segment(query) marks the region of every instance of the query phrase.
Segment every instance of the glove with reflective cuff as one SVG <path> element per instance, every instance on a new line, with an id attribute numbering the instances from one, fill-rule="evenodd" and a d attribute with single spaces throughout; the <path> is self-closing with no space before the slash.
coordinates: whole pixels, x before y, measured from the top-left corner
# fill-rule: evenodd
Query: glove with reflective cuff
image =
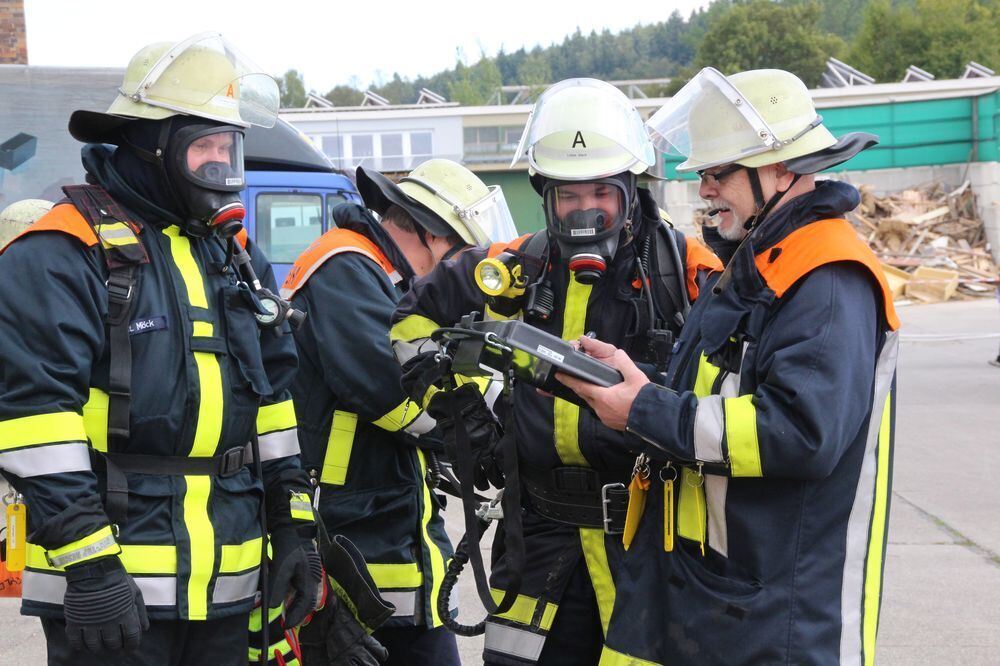
<path id="1" fill-rule="evenodd" d="M 443 379 L 447 372 L 447 365 L 436 359 L 438 351 L 434 350 L 417 354 L 406 361 L 402 366 L 401 386 L 408 396 L 420 405 L 426 407 L 434 394 L 441 388 Z"/>
<path id="2" fill-rule="evenodd" d="M 499 425 L 476 385 L 469 383 L 450 391 L 440 391 L 433 396 L 427 408 L 427 413 L 434 418 L 441 429 L 446 453 L 452 462 L 456 460 L 455 415 L 464 423 L 473 457 L 475 474 L 474 485 L 481 490 L 487 490 L 490 484 L 498 488 L 504 487 L 502 464 L 497 446 L 500 440 Z"/>
<path id="3" fill-rule="evenodd" d="M 111 650 L 134 649 L 140 644 L 142 632 L 149 629 L 149 622 L 141 592 L 116 556 L 89 561 L 67 568 L 66 577 L 67 585 L 63 603 L 68 641 L 72 649 L 96 652 L 103 649 Z"/>
<path id="4" fill-rule="evenodd" d="M 387 661 L 388 651 L 370 634 L 394 614 L 394 607 L 382 599 L 360 552 L 345 536 L 337 535 L 323 547 L 323 562 L 328 573 L 323 607 L 301 631 L 300 638 L 304 663 L 328 664 L 334 666 L 376 666 Z"/>
<path id="5" fill-rule="evenodd" d="M 311 539 L 303 539 L 297 529 L 292 527 L 283 527 L 271 532 L 270 541 L 272 552 L 269 576 L 269 605 L 273 608 L 285 603 L 284 622 L 286 627 L 294 627 L 300 625 L 310 613 L 316 609 L 321 599 L 323 580 L 323 569 L 320 557 Z"/>

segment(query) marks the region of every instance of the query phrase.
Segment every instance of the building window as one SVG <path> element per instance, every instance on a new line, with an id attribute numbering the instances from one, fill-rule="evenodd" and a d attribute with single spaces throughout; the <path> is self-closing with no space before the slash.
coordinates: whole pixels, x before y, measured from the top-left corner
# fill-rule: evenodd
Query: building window
<path id="1" fill-rule="evenodd" d="M 338 135 L 322 136 L 322 151 L 333 161 L 335 165 L 338 165 L 342 157 L 341 144 L 341 137 Z"/>
<path id="2" fill-rule="evenodd" d="M 362 166 L 383 171 L 405 171 L 433 157 L 432 131 L 399 132 L 379 134 L 370 133 L 314 136 L 314 141 L 338 168 L 351 169 Z"/>
<path id="3" fill-rule="evenodd" d="M 350 136 L 351 156 L 351 161 L 354 166 L 363 166 L 367 168 L 373 168 L 373 158 L 375 157 L 373 136 L 370 134 L 357 134 Z"/>
<path id="4" fill-rule="evenodd" d="M 491 126 L 489 127 L 473 127 L 464 129 L 464 148 L 465 160 L 469 162 L 501 162 L 509 160 L 515 151 L 524 128 L 520 126 Z"/>
<path id="5" fill-rule="evenodd" d="M 312 242 L 322 234 L 323 201 L 321 195 L 290 193 L 266 193 L 257 195 L 255 220 L 256 230 L 256 240 L 264 253 L 273 263 L 292 263 L 306 248 Z"/>
<path id="6" fill-rule="evenodd" d="M 414 132 L 410 134 L 410 155 L 412 159 L 411 166 L 413 166 L 429 159 L 433 156 L 432 143 L 432 132 Z"/>
<path id="7" fill-rule="evenodd" d="M 392 134 L 384 134 L 380 135 L 381 150 L 380 169 L 384 171 L 400 171 L 406 169 L 406 163 L 403 148 L 403 135 L 398 133 Z"/>

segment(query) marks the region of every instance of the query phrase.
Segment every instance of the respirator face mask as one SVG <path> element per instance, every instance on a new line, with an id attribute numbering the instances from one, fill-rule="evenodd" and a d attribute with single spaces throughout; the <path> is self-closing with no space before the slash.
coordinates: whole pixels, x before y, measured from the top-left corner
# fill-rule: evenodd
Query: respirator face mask
<path id="1" fill-rule="evenodd" d="M 549 232 L 558 245 L 562 255 L 568 259 L 568 265 L 578 281 L 585 284 L 593 284 L 600 280 L 617 251 L 623 227 L 630 221 L 634 194 L 619 178 L 605 178 L 582 182 L 548 180 L 543 189 L 544 211 Z"/>
<path id="2" fill-rule="evenodd" d="M 243 144 L 243 130 L 232 126 L 194 124 L 181 128 L 171 138 L 172 149 L 166 163 L 168 176 L 176 195 L 187 212 L 188 231 L 194 235 L 205 235 L 216 230 L 226 237 L 238 231 L 246 212 L 238 193 L 245 188 Z"/>

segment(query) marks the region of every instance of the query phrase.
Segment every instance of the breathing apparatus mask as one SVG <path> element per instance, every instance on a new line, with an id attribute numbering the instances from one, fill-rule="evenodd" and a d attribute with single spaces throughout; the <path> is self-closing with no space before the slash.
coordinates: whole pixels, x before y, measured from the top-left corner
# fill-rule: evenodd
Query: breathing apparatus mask
<path id="1" fill-rule="evenodd" d="M 548 232 L 579 282 L 593 285 L 602 278 L 615 255 L 624 235 L 628 236 L 637 204 L 635 175 L 626 172 L 617 176 L 583 182 L 546 180 L 542 188 L 543 202 Z"/>

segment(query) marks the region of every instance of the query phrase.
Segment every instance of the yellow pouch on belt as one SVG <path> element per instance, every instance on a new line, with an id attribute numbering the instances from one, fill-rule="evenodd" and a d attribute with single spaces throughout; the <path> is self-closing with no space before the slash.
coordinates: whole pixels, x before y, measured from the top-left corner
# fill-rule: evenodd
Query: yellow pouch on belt
<path id="1" fill-rule="evenodd" d="M 651 484 L 648 476 L 644 477 L 642 473 L 637 471 L 633 475 L 629 488 L 629 496 L 624 529 L 622 537 L 624 548 L 628 551 L 636 532 L 645 507 L 646 495 Z"/>

